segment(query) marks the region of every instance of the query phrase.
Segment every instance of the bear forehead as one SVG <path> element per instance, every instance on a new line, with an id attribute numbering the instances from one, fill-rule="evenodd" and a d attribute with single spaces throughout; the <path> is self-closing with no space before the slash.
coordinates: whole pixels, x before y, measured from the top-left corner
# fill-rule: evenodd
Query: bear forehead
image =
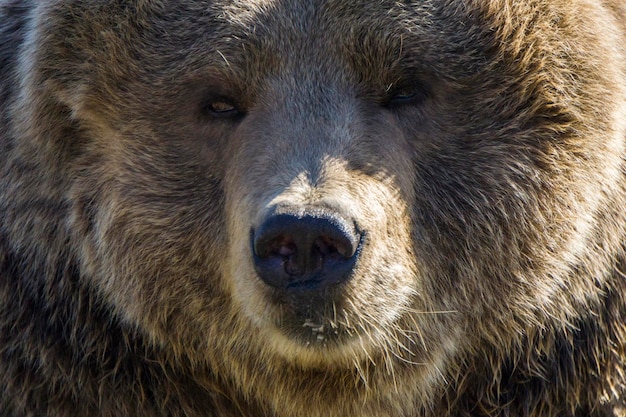
<path id="1" fill-rule="evenodd" d="M 489 36 L 484 36 L 484 25 L 471 24 L 472 14 L 466 10 L 461 13 L 442 4 L 447 2 L 347 1 L 244 0 L 233 2 L 170 2 L 162 13 L 154 15 L 154 20 L 146 22 L 147 32 L 137 34 L 149 44 L 145 54 L 157 47 L 162 61 L 155 64 L 170 73 L 173 61 L 184 63 L 178 66 L 202 79 L 208 71 L 223 79 L 249 88 L 272 76 L 287 76 L 333 80 L 345 79 L 350 86 L 357 80 L 364 85 L 377 88 L 420 73 L 438 74 L 457 79 L 477 73 L 486 60 L 483 54 L 491 47 Z M 193 19 L 187 11 L 176 13 L 166 9 L 181 9 L 194 7 Z M 152 55 L 143 64 L 155 59 Z M 477 30 L 480 34 L 468 33 Z"/>
<path id="2" fill-rule="evenodd" d="M 413 2 L 390 1 L 288 0 L 241 0 L 237 1 L 171 1 L 95 2 L 75 1 L 57 4 L 59 18 L 44 23 L 57 41 L 49 53 L 51 62 L 59 62 L 57 73 L 64 74 L 78 65 L 86 71 L 82 79 L 120 77 L 148 80 L 155 84 L 172 86 L 192 80 L 214 79 L 237 90 L 252 88 L 270 77 L 313 78 L 332 80 L 352 86 L 357 82 L 377 91 L 399 80 L 427 74 L 457 80 L 479 73 L 495 50 L 496 41 L 482 12 L 460 0 Z M 75 73 L 68 78 L 76 79 Z"/>
<path id="3" fill-rule="evenodd" d="M 468 32 L 482 26 L 474 18 L 475 12 L 462 2 L 454 1 L 427 2 L 314 0 L 310 1 L 282 0 L 243 0 L 239 1 L 171 1 L 161 2 L 159 8 L 145 5 L 141 2 L 123 2 L 117 6 L 111 5 L 92 7 L 85 2 L 76 2 L 75 7 L 81 9 L 77 14 L 84 16 L 83 29 L 87 26 L 96 33 L 93 37 L 102 38 L 102 33 L 113 34 L 117 32 L 134 38 L 134 44 L 146 50 L 146 55 L 157 48 L 171 68 L 171 56 L 184 57 L 199 64 L 217 56 L 241 67 L 249 66 L 251 61 L 264 61 L 256 68 L 272 68 L 272 61 L 299 66 L 308 58 L 306 64 L 328 62 L 338 59 L 351 61 L 358 67 L 379 70 L 395 66 L 399 59 L 420 61 L 425 65 L 437 65 L 442 56 L 454 55 L 463 60 L 480 48 L 477 35 L 467 36 Z M 465 47 L 471 41 L 472 48 Z M 115 8 L 113 14 L 109 8 Z"/>
<path id="4" fill-rule="evenodd" d="M 214 6 L 203 35 L 199 39 L 207 39 L 215 48 L 222 47 L 227 51 L 230 45 L 246 45 L 246 56 L 253 56 L 256 52 L 268 57 L 279 53 L 282 60 L 300 60 L 320 50 L 327 62 L 334 55 L 339 58 L 368 59 L 370 62 L 356 62 L 373 66 L 392 66 L 401 58 L 410 56 L 427 61 L 427 55 L 440 56 L 443 51 L 455 49 L 444 46 L 459 42 L 466 42 L 457 33 L 467 32 L 469 15 L 458 14 L 442 5 L 429 2 L 412 3 L 389 1 L 315 1 L 305 2 L 289 0 L 265 0 L 260 2 L 254 1 L 244 1 Z M 465 49 L 462 55 L 472 52 Z M 316 62 L 324 61 L 315 56 Z M 241 55 L 238 49 L 234 55 Z"/>

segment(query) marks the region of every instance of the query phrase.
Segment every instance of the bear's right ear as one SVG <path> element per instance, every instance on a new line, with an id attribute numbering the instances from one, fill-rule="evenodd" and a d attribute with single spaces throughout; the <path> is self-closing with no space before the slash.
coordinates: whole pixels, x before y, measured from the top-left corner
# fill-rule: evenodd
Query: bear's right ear
<path id="1" fill-rule="evenodd" d="M 86 108 L 93 105 L 97 83 L 98 51 L 93 48 L 106 36 L 102 31 L 102 24 L 90 19 L 94 12 L 86 13 L 87 2 L 71 1 L 41 2 L 31 9 L 24 24 L 24 40 L 18 47 L 15 71 L 18 84 L 14 87 L 17 91 L 16 97 L 9 110 L 14 121 L 15 137 L 20 138 L 21 146 L 32 146 L 40 154 L 49 151 L 51 159 L 65 159 L 64 154 L 73 150 L 73 143 L 83 142 L 85 127 L 82 122 L 88 119 Z M 109 115 L 100 114 L 101 121 Z"/>
<path id="2" fill-rule="evenodd" d="M 43 126 L 41 132 L 31 132 L 27 136 L 52 138 L 56 133 L 50 131 L 50 126 L 64 125 L 59 130 L 67 129 L 71 126 L 85 128 L 84 121 L 92 128 L 106 120 L 113 124 L 119 113 L 123 112 L 118 91 L 110 86 L 120 86 L 134 63 L 132 56 L 134 50 L 127 47 L 128 38 L 138 35 L 130 32 L 137 19 L 137 5 L 135 1 L 109 2 L 74 0 L 59 0 L 40 3 L 31 10 L 26 25 L 26 34 L 17 66 L 20 93 L 16 107 L 16 117 L 29 119 L 25 124 L 36 130 L 38 125 Z M 70 135 L 59 131 L 62 140 L 67 141 Z"/>
<path id="3" fill-rule="evenodd" d="M 35 76 L 39 87 L 51 93 L 61 102 L 73 109 L 80 97 L 90 92 L 106 93 L 106 89 L 100 86 L 102 76 L 114 74 L 116 78 L 122 78 L 129 65 L 133 62 L 131 48 L 127 47 L 129 37 L 141 39 L 140 31 L 137 27 L 138 6 L 135 1 L 111 2 L 76 0 L 58 0 L 47 2 L 40 2 L 31 12 L 27 23 L 28 29 L 20 66 L 21 76 Z"/>
<path id="4" fill-rule="evenodd" d="M 95 28 L 86 29 L 88 23 L 73 6 L 74 2 L 58 2 L 44 2 L 32 9 L 27 24 L 26 36 L 19 55 L 17 68 L 20 92 L 19 98 L 25 111 L 44 110 L 49 113 L 52 107 L 63 105 L 67 106 L 65 118 L 72 117 L 82 92 L 88 91 L 88 86 L 96 80 L 91 80 L 95 61 L 90 50 Z M 43 117 L 44 113 L 36 116 Z M 45 104 L 45 109 L 40 107 Z"/>

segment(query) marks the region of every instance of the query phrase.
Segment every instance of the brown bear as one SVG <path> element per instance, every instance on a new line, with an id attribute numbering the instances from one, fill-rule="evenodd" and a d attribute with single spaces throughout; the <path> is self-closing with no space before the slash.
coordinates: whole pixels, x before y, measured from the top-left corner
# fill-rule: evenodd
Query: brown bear
<path id="1" fill-rule="evenodd" d="M 303 0 L 41 0 L 3 0 L 0 5 L 0 416 L 284 417 L 625 416 L 626 408 L 626 6 L 622 0 Z"/>

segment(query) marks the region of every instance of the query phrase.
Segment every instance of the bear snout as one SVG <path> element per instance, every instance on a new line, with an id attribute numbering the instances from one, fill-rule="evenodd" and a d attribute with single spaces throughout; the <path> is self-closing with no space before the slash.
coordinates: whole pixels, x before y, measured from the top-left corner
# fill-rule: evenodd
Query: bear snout
<path id="1" fill-rule="evenodd" d="M 256 230 L 251 230 L 251 249 L 256 273 L 269 286 L 287 291 L 316 290 L 338 285 L 349 280 L 358 261 L 365 234 L 340 216 L 333 214 L 308 213 L 284 213 L 268 215 Z"/>

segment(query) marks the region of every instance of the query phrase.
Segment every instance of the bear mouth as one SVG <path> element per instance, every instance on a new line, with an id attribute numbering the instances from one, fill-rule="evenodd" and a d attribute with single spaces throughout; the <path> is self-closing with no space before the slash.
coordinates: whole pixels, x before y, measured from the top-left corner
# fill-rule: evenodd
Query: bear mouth
<path id="1" fill-rule="evenodd" d="M 349 301 L 349 291 L 367 235 L 352 222 L 335 213 L 307 211 L 303 213 L 282 213 L 269 215 L 259 227 L 250 229 L 250 249 L 256 273 L 263 285 L 267 296 L 266 300 L 275 312 L 271 320 L 281 334 L 303 346 L 327 347 L 344 343 L 356 334 L 356 329 L 352 328 L 348 319 Z"/>
<path id="2" fill-rule="evenodd" d="M 305 284 L 288 290 L 280 289 L 270 289 L 269 303 L 275 306 L 277 313 L 272 322 L 279 332 L 291 340 L 303 346 L 319 347 L 340 346 L 358 334 L 357 330 L 348 318 L 346 290 L 344 286 L 327 287 L 321 290 L 315 285 L 312 289 Z"/>

